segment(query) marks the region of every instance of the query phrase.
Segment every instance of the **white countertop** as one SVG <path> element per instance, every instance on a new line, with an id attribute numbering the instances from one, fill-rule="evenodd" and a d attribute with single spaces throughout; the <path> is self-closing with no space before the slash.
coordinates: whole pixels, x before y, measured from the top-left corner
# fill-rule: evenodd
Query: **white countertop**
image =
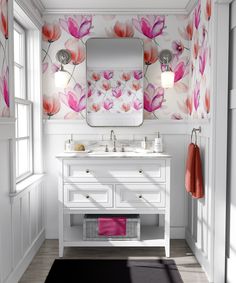
<path id="1" fill-rule="evenodd" d="M 171 158 L 171 155 L 168 154 L 164 152 L 163 153 L 147 152 L 102 152 L 92 151 L 90 152 L 64 152 L 60 154 L 57 155 L 56 158 L 61 159 L 67 159 L 86 158 L 103 158 L 101 159 L 108 158 L 156 158 Z"/>

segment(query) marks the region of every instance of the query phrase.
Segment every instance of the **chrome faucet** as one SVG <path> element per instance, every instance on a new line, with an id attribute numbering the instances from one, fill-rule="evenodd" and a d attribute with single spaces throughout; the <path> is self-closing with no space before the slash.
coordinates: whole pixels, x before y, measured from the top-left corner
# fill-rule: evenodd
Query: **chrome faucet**
<path id="1" fill-rule="evenodd" d="M 111 130 L 110 135 L 110 140 L 113 141 L 113 152 L 116 152 L 117 151 L 116 146 L 116 136 L 114 130 Z"/>

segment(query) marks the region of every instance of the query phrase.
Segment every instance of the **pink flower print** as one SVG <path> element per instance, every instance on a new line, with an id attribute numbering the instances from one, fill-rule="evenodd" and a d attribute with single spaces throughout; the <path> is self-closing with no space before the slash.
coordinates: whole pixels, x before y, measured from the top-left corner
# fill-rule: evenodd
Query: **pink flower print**
<path id="1" fill-rule="evenodd" d="M 7 107 L 8 109 L 10 104 L 9 98 L 9 94 L 8 81 L 8 76 L 9 78 L 8 74 L 9 74 L 8 67 L 5 72 L 3 74 L 0 79 L 0 90 L 3 97 L 6 105 Z"/>
<path id="2" fill-rule="evenodd" d="M 111 31 L 112 32 L 107 32 L 109 36 L 113 37 L 124 38 L 129 37 L 133 37 L 134 35 L 134 30 L 132 24 L 128 21 L 127 21 L 123 23 L 117 20 L 114 26 Z"/>
<path id="3" fill-rule="evenodd" d="M 107 110 L 110 110 L 113 106 L 113 101 L 111 99 L 107 98 L 103 103 L 103 107 Z"/>
<path id="4" fill-rule="evenodd" d="M 160 87 L 158 87 L 156 88 L 153 84 L 149 83 L 146 88 L 144 92 L 144 109 L 149 112 L 152 112 L 156 110 L 161 108 L 164 101 L 164 89 Z"/>
<path id="5" fill-rule="evenodd" d="M 43 98 L 43 110 L 44 112 L 48 117 L 49 118 L 54 115 L 58 113 L 60 111 L 61 105 L 61 104 L 58 97 L 54 96 L 48 96 L 44 95 Z"/>
<path id="6" fill-rule="evenodd" d="M 183 31 L 179 29 L 179 32 L 181 36 L 183 39 L 191 41 L 192 40 L 193 32 L 193 21 L 191 18 L 188 23 L 185 27 Z"/>
<path id="7" fill-rule="evenodd" d="M 155 63 L 158 59 L 158 52 L 157 45 L 152 42 L 154 41 L 150 40 L 145 40 L 144 43 L 144 61 L 146 65 L 150 65 Z"/>
<path id="8" fill-rule="evenodd" d="M 99 73 L 97 73 L 93 72 L 91 77 L 95 82 L 96 80 L 96 82 L 100 80 L 101 76 Z"/>
<path id="9" fill-rule="evenodd" d="M 200 23 L 201 15 L 201 0 L 198 0 L 198 2 L 197 6 L 194 11 L 194 18 L 195 28 L 198 29 Z"/>
<path id="10" fill-rule="evenodd" d="M 42 28 L 42 34 L 43 40 L 48 42 L 50 43 L 54 42 L 60 38 L 61 34 L 61 29 L 58 23 L 45 23 L 43 27 Z"/>
<path id="11" fill-rule="evenodd" d="M 137 90 L 141 89 L 141 85 L 139 81 L 133 81 L 132 84 L 132 89 L 136 91 L 139 91 Z"/>
<path id="12" fill-rule="evenodd" d="M 117 86 L 121 86 L 122 85 L 121 81 L 118 80 L 117 82 Z"/>
<path id="13" fill-rule="evenodd" d="M 188 62 L 186 62 L 183 60 L 181 60 L 176 66 L 172 66 L 172 69 L 175 74 L 174 81 L 175 83 L 179 81 L 187 75 L 189 70 Z"/>
<path id="14" fill-rule="evenodd" d="M 179 103 L 178 101 L 178 104 L 179 108 L 183 113 L 191 115 L 192 113 L 192 99 L 191 97 L 187 97 L 183 103 Z"/>
<path id="15" fill-rule="evenodd" d="M 67 88 L 64 93 L 60 93 L 63 103 L 73 110 L 73 111 L 78 113 L 85 109 L 86 107 L 86 91 L 79 85 L 81 84 L 76 84 L 74 88 L 74 89 Z"/>
<path id="16" fill-rule="evenodd" d="M 178 57 L 181 56 L 184 50 L 184 46 L 182 42 L 180 40 L 176 40 L 172 42 L 172 46 L 173 54 Z"/>
<path id="17" fill-rule="evenodd" d="M 77 65 L 82 63 L 85 59 L 85 51 L 84 47 L 80 41 L 76 39 L 68 39 L 65 43 L 65 45 L 66 49 L 70 52 L 71 56 L 71 62 L 73 65 Z"/>
<path id="18" fill-rule="evenodd" d="M 197 110 L 199 106 L 200 96 L 200 82 L 196 82 L 193 95 L 194 97 L 194 107 L 197 112 Z"/>
<path id="19" fill-rule="evenodd" d="M 123 94 L 121 88 L 120 87 L 116 87 L 112 89 L 112 96 L 114 96 L 116 98 L 122 97 L 120 96 Z"/>
<path id="20" fill-rule="evenodd" d="M 98 112 L 99 111 L 101 107 L 100 108 L 100 104 L 94 103 L 92 105 L 92 109 L 94 112 Z"/>
<path id="21" fill-rule="evenodd" d="M 201 74 L 202 75 L 203 75 L 205 70 L 207 58 L 208 53 L 208 49 L 207 48 L 202 46 L 200 50 L 199 59 L 199 70 Z"/>
<path id="22" fill-rule="evenodd" d="M 130 73 L 126 73 L 124 72 L 121 77 L 122 79 L 122 80 L 126 81 L 126 82 L 130 80 L 131 76 L 131 74 Z"/>
<path id="23" fill-rule="evenodd" d="M 6 40 L 7 38 L 8 40 L 8 1 L 6 0 L 1 0 L 0 3 L 0 29 Z"/>
<path id="24" fill-rule="evenodd" d="M 105 91 L 109 91 L 107 90 L 111 89 L 111 84 L 109 82 L 105 81 L 103 81 L 102 86 L 102 87 Z"/>
<path id="25" fill-rule="evenodd" d="M 138 111 L 138 110 L 142 109 L 143 105 L 143 104 L 140 100 L 136 98 L 135 100 L 134 98 L 133 105 L 134 109 Z"/>
<path id="26" fill-rule="evenodd" d="M 130 109 L 130 104 L 126 103 L 123 103 L 121 107 L 121 108 L 124 112 L 128 112 Z"/>
<path id="27" fill-rule="evenodd" d="M 142 79 L 143 75 L 143 72 L 140 70 L 135 70 L 133 73 L 134 78 L 137 80 L 138 80 Z"/>
<path id="28" fill-rule="evenodd" d="M 139 19 L 133 19 L 133 24 L 136 29 L 141 33 L 147 37 L 151 39 L 152 39 L 162 34 L 165 27 L 165 16 L 161 16 L 147 15 L 148 16 L 142 16 L 137 18 Z"/>
<path id="29" fill-rule="evenodd" d="M 210 90 L 208 89 L 206 89 L 205 96 L 204 107 L 206 112 L 209 113 L 210 111 Z"/>
<path id="30" fill-rule="evenodd" d="M 93 92 L 91 88 L 89 86 L 87 96 L 90 97 L 93 95 Z"/>
<path id="31" fill-rule="evenodd" d="M 194 37 L 193 53 L 194 60 L 195 59 L 197 59 L 199 51 L 200 46 L 199 45 L 198 33 L 196 33 Z"/>
<path id="32" fill-rule="evenodd" d="M 42 65 L 42 72 L 45 73 L 47 71 L 49 63 L 48 65 L 48 62 L 44 63 Z"/>
<path id="33" fill-rule="evenodd" d="M 60 24 L 63 29 L 74 37 L 78 39 L 80 39 L 89 34 L 92 27 L 92 16 L 88 15 L 87 16 L 83 15 L 78 15 L 71 17 L 72 16 L 66 17 L 64 18 L 66 19 L 60 19 Z"/>
<path id="34" fill-rule="evenodd" d="M 56 73 L 60 68 L 60 64 L 56 63 L 54 63 L 51 65 L 51 69 L 52 73 Z"/>
<path id="35" fill-rule="evenodd" d="M 209 21 L 211 17 L 212 9 L 212 5 L 211 0 L 206 0 L 205 15 L 206 20 Z"/>
<path id="36" fill-rule="evenodd" d="M 184 118 L 180 115 L 182 114 L 177 113 L 173 113 L 171 117 L 171 119 L 176 120 L 181 120 Z"/>
<path id="37" fill-rule="evenodd" d="M 109 70 L 105 70 L 103 73 L 103 77 L 107 80 L 109 80 L 113 77 L 114 73 L 113 71 Z"/>

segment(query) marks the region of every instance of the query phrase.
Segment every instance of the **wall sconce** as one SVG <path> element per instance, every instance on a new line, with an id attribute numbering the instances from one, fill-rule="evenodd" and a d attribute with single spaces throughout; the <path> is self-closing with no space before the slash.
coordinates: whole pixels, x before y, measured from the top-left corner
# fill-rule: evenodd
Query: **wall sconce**
<path id="1" fill-rule="evenodd" d="M 61 65 L 60 69 L 56 72 L 54 76 L 55 82 L 55 86 L 59 88 L 65 88 L 69 82 L 70 76 L 69 72 L 64 69 L 63 65 L 64 65 L 68 64 L 71 60 L 71 55 L 69 51 L 65 49 L 60 49 L 56 54 L 56 58 L 61 64 Z"/>
<path id="2" fill-rule="evenodd" d="M 164 70 L 161 74 L 161 84 L 163 88 L 172 88 L 174 85 L 174 79 L 175 75 L 174 72 L 172 72 L 169 65 L 172 60 L 173 56 L 171 51 L 166 49 L 161 51 L 159 56 L 159 60 L 162 65 L 164 65 Z"/>

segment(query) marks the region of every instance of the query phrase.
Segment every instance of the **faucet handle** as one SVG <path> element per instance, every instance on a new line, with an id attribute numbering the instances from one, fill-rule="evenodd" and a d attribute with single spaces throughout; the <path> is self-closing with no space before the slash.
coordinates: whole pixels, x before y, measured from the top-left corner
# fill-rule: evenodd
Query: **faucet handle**
<path id="1" fill-rule="evenodd" d="M 121 151 L 121 152 L 125 152 L 124 144 L 123 146 L 122 144 Z"/>
<path id="2" fill-rule="evenodd" d="M 109 152 L 108 145 L 105 145 L 105 152 Z"/>

